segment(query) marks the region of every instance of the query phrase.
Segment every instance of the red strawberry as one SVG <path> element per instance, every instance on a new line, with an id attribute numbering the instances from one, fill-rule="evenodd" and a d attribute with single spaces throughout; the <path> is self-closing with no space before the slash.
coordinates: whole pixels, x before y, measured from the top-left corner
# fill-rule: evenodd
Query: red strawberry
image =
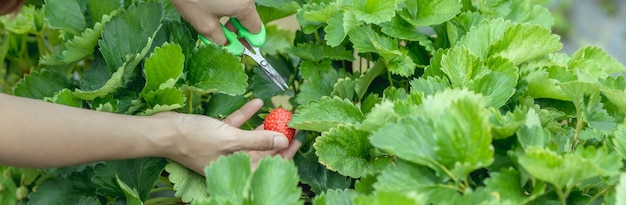
<path id="1" fill-rule="evenodd" d="M 295 129 L 288 127 L 287 123 L 291 120 L 292 114 L 291 112 L 283 108 L 276 108 L 269 113 L 264 120 L 264 129 L 267 130 L 275 131 L 279 132 L 283 134 L 288 138 L 289 142 L 291 142 L 293 138 L 295 133 Z"/>

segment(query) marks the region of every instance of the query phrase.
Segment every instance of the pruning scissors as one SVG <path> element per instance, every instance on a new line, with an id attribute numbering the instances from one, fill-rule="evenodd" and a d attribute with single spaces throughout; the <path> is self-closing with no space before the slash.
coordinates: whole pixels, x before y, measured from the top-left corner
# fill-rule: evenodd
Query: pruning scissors
<path id="1" fill-rule="evenodd" d="M 244 28 L 237 19 L 231 18 L 230 20 L 238 32 L 237 34 L 229 30 L 222 23 L 221 26 L 228 43 L 224 48 L 232 54 L 237 56 L 246 55 L 252 58 L 262 69 L 267 76 L 271 79 L 274 84 L 284 91 L 289 87 L 286 82 L 261 54 L 259 48 L 266 42 L 266 31 L 264 25 L 262 24 L 261 30 L 258 34 L 253 34 Z M 246 40 L 253 51 L 251 51 L 239 41 L 240 37 Z M 200 38 L 205 44 L 212 44 L 208 39 L 201 35 Z"/>

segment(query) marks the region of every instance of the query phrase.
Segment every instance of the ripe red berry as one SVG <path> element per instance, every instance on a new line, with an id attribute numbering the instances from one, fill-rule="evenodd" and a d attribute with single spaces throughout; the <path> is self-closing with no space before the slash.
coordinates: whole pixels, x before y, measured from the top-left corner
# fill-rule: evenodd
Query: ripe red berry
<path id="1" fill-rule="evenodd" d="M 295 133 L 295 129 L 289 128 L 287 124 L 291 120 L 292 114 L 291 112 L 283 108 L 275 108 L 268 114 L 264 120 L 264 129 L 267 130 L 275 131 L 279 132 L 283 134 L 288 138 L 289 142 L 291 142 L 293 138 Z"/>

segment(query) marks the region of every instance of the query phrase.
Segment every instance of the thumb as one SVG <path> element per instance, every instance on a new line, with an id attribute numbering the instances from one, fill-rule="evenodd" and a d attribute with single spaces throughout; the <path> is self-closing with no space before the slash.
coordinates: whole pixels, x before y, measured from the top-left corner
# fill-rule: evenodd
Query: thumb
<path id="1" fill-rule="evenodd" d="M 236 136 L 239 136 L 235 148 L 239 150 L 253 150 L 257 151 L 280 150 L 284 149 L 289 146 L 289 142 L 286 136 L 280 133 L 272 131 L 260 130 L 248 131 L 250 130 L 240 130 L 240 133 Z"/>

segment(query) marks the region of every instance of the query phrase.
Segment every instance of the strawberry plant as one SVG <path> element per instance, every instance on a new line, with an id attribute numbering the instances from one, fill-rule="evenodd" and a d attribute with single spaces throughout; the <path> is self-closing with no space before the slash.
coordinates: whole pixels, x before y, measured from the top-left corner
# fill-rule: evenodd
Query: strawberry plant
<path id="1" fill-rule="evenodd" d="M 274 95 L 287 96 L 295 111 L 288 126 L 301 131 L 295 138 L 303 142 L 303 147 L 292 161 L 275 158 L 262 159 L 253 173 L 248 156 L 239 153 L 223 157 L 207 166 L 204 177 L 176 163 L 160 158 L 148 158 L 98 162 L 56 169 L 36 170 L 1 167 L 0 202 L 44 204 L 112 204 L 116 203 L 151 204 L 195 203 L 200 204 L 483 204 L 623 204 L 626 187 L 623 161 L 626 156 L 626 90 L 625 67 L 598 47 L 584 47 L 570 55 L 561 52 L 560 37 L 551 31 L 554 20 L 545 5 L 549 1 L 477 0 L 310 0 L 256 0 L 257 8 L 268 29 L 268 40 L 262 51 L 291 87 L 285 92 L 274 86 L 250 60 L 233 56 L 220 47 L 198 43 L 196 32 L 176 12 L 168 1 L 101 1 L 55 0 L 27 6 L 13 19 L 1 17 L 0 56 L 3 60 L 0 82 L 2 92 L 87 109 L 133 115 L 147 115 L 167 111 L 201 114 L 219 118 L 226 116 L 254 97 L 264 99 L 269 110 Z M 294 32 L 270 25 L 274 20 L 295 14 L 301 29 Z M 257 116 L 244 126 L 253 129 L 264 122 Z"/>

